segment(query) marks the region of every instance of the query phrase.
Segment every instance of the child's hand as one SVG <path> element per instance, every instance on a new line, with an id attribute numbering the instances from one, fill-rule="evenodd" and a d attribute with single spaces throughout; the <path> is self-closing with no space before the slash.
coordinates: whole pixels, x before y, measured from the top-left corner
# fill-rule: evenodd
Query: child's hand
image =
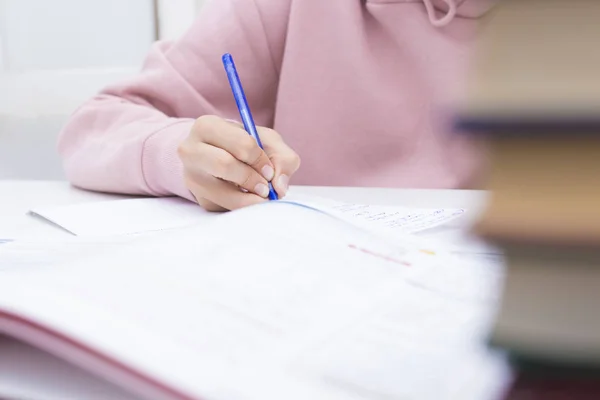
<path id="1" fill-rule="evenodd" d="M 189 136 L 179 147 L 179 156 L 184 164 L 186 184 L 201 206 L 210 211 L 233 210 L 265 201 L 269 192 L 267 182 L 271 181 L 280 198 L 284 196 L 288 190 L 289 178 L 298 170 L 300 163 L 299 156 L 285 144 L 280 135 L 272 129 L 257 127 L 265 151 L 262 151 L 254 139 L 244 130 L 243 126 L 225 120 L 216 116 L 203 116 L 196 121 Z"/>

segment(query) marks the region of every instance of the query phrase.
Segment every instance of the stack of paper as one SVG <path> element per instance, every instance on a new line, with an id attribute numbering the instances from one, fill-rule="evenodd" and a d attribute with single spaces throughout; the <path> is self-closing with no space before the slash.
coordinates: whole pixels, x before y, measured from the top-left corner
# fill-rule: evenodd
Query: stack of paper
<path id="1" fill-rule="evenodd" d="M 151 199 L 138 208 L 135 200 L 88 205 L 96 214 L 85 213 L 85 206 L 78 206 L 77 222 L 66 208 L 35 211 L 81 236 L 70 243 L 41 250 L 33 268 L 6 261 L 0 271 L 0 331 L 46 350 L 126 390 L 148 399 L 320 399 L 343 400 L 458 398 L 462 400 L 496 400 L 511 377 L 502 356 L 488 350 L 485 341 L 493 313 L 502 268 L 490 268 L 488 274 L 471 274 L 470 266 L 408 232 L 441 223 L 440 213 L 430 210 L 403 210 L 308 200 L 272 202 L 224 214 L 207 214 L 195 206 L 180 213 L 173 202 L 161 209 L 163 200 Z M 14 242 L 0 246 L 0 257 L 18 259 L 17 252 L 43 248 L 42 244 Z M 180 218 L 177 226 L 154 222 L 189 213 L 190 221 Z M 446 222 L 463 213 L 455 210 L 442 210 Z M 123 209 L 128 210 L 129 221 L 121 221 Z M 388 229 L 402 234 L 383 234 Z"/>

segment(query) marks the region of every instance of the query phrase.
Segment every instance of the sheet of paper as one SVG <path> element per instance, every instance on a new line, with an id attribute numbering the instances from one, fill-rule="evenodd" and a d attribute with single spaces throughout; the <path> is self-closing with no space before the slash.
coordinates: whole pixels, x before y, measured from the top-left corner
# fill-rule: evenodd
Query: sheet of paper
<path id="1" fill-rule="evenodd" d="M 490 320 L 489 311 L 477 303 L 462 303 L 449 300 L 443 296 L 435 296 L 418 288 L 408 286 L 394 294 L 390 294 L 369 315 L 346 326 L 344 332 L 340 332 L 328 342 L 315 347 L 303 355 L 302 361 L 308 369 L 319 371 L 328 381 L 340 386 L 360 387 L 363 391 L 371 393 L 374 398 L 430 399 L 447 398 L 466 400 L 494 399 L 510 378 L 510 372 L 505 365 L 502 355 L 491 353 L 480 344 L 485 340 Z M 475 381 L 484 385 L 474 385 Z"/>
<path id="2" fill-rule="evenodd" d="M 315 208 L 346 221 L 365 228 L 389 234 L 410 234 L 427 230 L 450 222 L 462 216 L 467 211 L 464 209 L 445 208 L 429 209 L 410 208 L 395 206 L 383 206 L 364 204 L 347 203 L 323 198 L 295 195 L 286 200 Z"/>
<path id="3" fill-rule="evenodd" d="M 39 239 L 24 239 L 0 243 L 0 272 L 11 272 L 22 273 L 40 268 L 51 268 L 71 262 L 85 262 L 86 258 L 98 256 L 119 246 L 126 246 L 140 237 L 116 237 L 92 240 L 76 238 L 43 240 Z"/>
<path id="4" fill-rule="evenodd" d="M 132 199 L 105 201 L 66 206 L 33 209 L 31 212 L 63 228 L 75 235 L 82 237 L 101 237 L 121 235 L 128 235 L 146 232 L 167 230 L 189 226 L 204 222 L 214 215 L 204 211 L 197 205 L 183 199 L 175 198 L 143 198 L 141 199 Z"/>
<path id="5" fill-rule="evenodd" d="M 471 233 L 469 226 L 459 226 L 459 227 L 444 225 L 425 231 L 416 233 L 416 235 L 434 244 L 439 247 L 443 247 L 456 252 L 465 254 L 470 253 L 476 255 L 495 255 L 499 256 L 503 254 L 502 249 L 498 246 L 490 242 L 484 240 Z"/>
<path id="6" fill-rule="evenodd" d="M 471 381 L 490 382 L 484 389 L 496 393 L 492 384 L 502 386 L 504 379 L 501 359 L 487 353 L 481 336 L 489 322 L 490 303 L 476 298 L 468 301 L 410 283 L 411 277 L 418 282 L 420 271 L 443 270 L 448 273 L 457 267 L 453 260 L 424 250 L 417 244 L 398 242 L 393 246 L 333 218 L 304 208 L 278 202 L 226 214 L 212 223 L 209 235 L 200 225 L 158 234 L 99 256 L 49 269 L 40 269 L 21 278 L 15 273 L 0 280 L 0 308 L 6 307 L 48 324 L 162 382 L 190 394 L 192 398 L 287 399 L 325 398 L 332 399 L 428 398 L 447 398 L 445 390 L 460 391 Z M 495 400 L 490 398 L 464 396 L 460 399 Z M 445 348 L 438 356 L 434 350 Z"/>

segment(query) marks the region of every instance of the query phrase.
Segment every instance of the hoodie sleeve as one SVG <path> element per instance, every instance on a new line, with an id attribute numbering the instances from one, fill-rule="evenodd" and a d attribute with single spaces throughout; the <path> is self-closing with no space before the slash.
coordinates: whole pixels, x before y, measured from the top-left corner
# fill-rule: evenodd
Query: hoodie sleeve
<path id="1" fill-rule="evenodd" d="M 234 57 L 257 123 L 264 126 L 272 125 L 280 64 L 282 57 L 289 2 L 282 0 L 218 0 L 209 2 L 191 28 L 180 40 L 173 42 L 158 42 L 151 50 L 139 75 L 129 81 L 109 87 L 83 105 L 73 114 L 61 133 L 58 145 L 68 179 L 74 185 L 85 189 L 107 192 L 161 196 L 174 195 L 193 199 L 183 182 L 183 168 L 177 155 L 178 145 L 189 133 L 196 118 L 211 114 L 238 120 L 238 114 L 221 61 L 222 54 L 230 52 Z"/>

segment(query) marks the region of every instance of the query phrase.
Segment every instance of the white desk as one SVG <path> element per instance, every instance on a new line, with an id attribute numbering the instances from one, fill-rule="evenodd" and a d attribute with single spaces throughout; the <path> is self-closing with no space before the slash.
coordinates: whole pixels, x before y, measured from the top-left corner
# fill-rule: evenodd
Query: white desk
<path id="1" fill-rule="evenodd" d="M 85 399 L 94 400 L 130 400 L 134 398 L 108 384 L 98 380 L 79 370 L 74 368 L 51 356 L 21 343 L 0 336 L 0 351 L 7 356 L 0 358 L 0 397 L 10 392 L 12 398 L 25 398 L 51 400 Z M 53 238 L 71 235 L 65 231 L 27 213 L 31 208 L 40 206 L 61 205 L 120 198 L 125 197 L 87 192 L 70 187 L 66 182 L 0 181 L 0 238 Z M 485 200 L 485 194 L 481 192 L 466 191 L 418 190 L 351 188 L 294 187 L 294 192 L 301 194 L 308 194 L 361 203 L 401 205 L 411 207 L 460 207 L 468 209 L 467 217 L 454 225 L 446 226 L 444 234 L 457 234 L 476 217 Z M 37 386 L 28 388 L 29 392 L 18 391 L 17 387 L 24 376 L 30 377 L 36 375 Z M 11 391 L 11 385 L 15 385 Z"/>

